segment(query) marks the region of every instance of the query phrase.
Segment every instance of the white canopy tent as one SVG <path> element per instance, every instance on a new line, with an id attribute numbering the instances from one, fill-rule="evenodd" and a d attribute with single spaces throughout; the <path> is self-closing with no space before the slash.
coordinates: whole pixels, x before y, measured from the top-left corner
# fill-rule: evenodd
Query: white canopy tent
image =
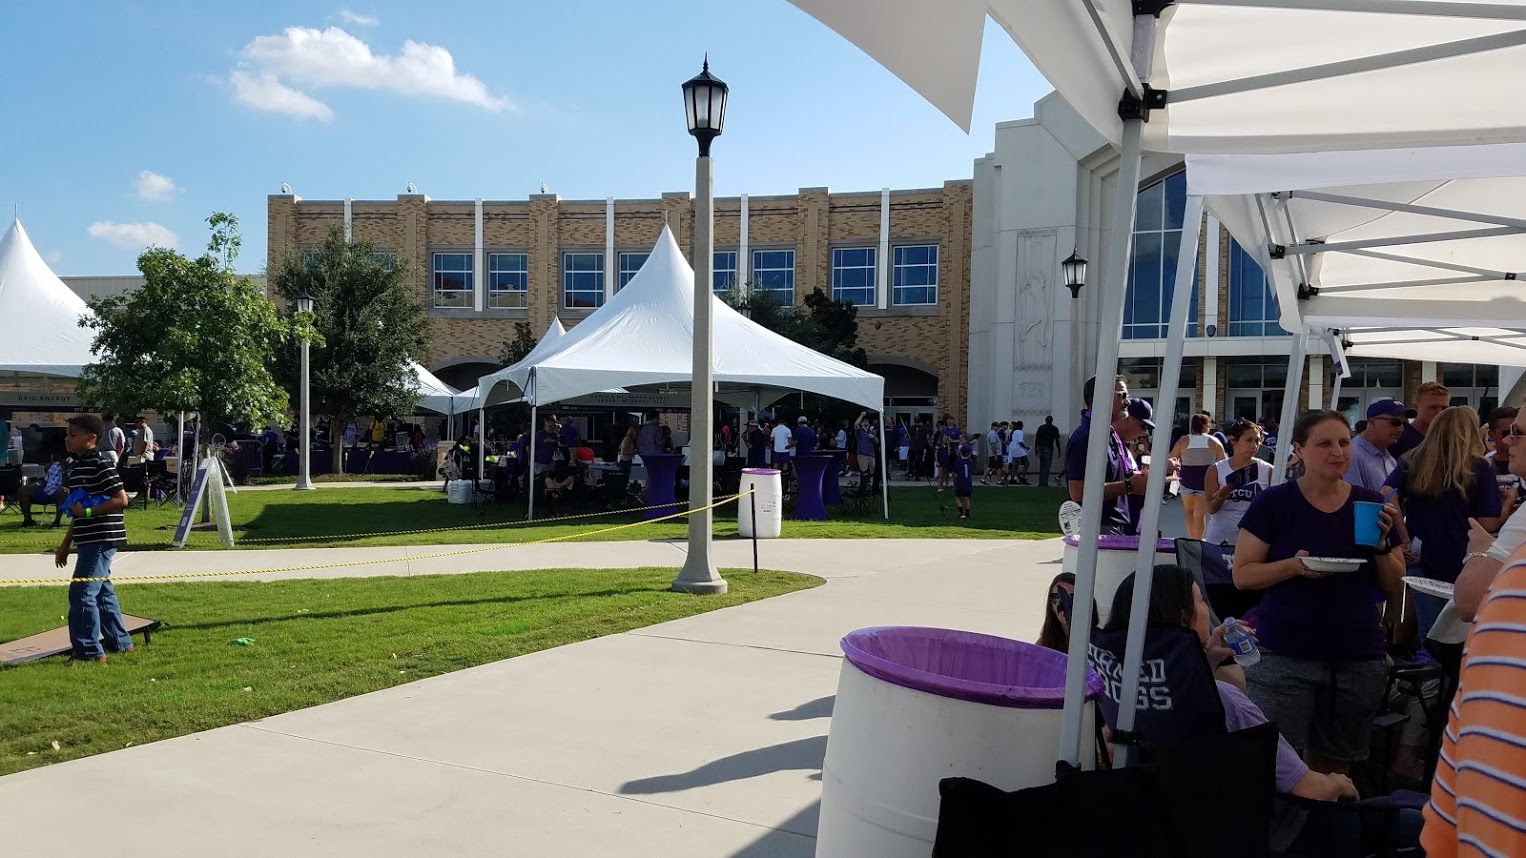
<path id="1" fill-rule="evenodd" d="M 789 0 L 870 54 L 968 131 L 985 17 L 995 18 L 1068 102 L 1121 151 L 1109 245 L 1102 271 L 1097 377 L 1110 379 L 1116 370 L 1141 152 L 1152 151 L 1262 153 L 1526 142 L 1526 104 L 1513 93 L 1520 68 L 1526 67 L 1526 3 L 1510 0 L 1414 2 L 1390 0 L 1058 0 L 1042 3 L 1010 0 Z M 1085 653 L 1092 616 L 1101 503 L 1084 503 L 1070 653 Z M 1193 266 L 1179 266 L 1160 390 L 1175 390 L 1178 382 Z M 1069 660 L 1060 756 L 1072 764 L 1081 761 L 1085 658 Z M 1136 699 L 1150 585 L 1146 574 L 1134 592 L 1120 700 Z M 1107 433 L 1092 432 L 1089 441 L 1085 484 L 1102 484 Z M 1154 564 L 1155 539 L 1141 539 L 1136 568 L 1148 572 Z M 1097 384 L 1092 411 L 1103 414 L 1110 408 L 1111 384 Z M 1197 230 L 1183 230 L 1182 259 L 1196 259 Z M 1152 469 L 1145 497 L 1160 497 L 1166 469 Z M 1147 503 L 1140 532 L 1155 534 L 1159 506 Z M 1199 222 L 1203 197 L 1188 196 L 1185 223 Z M 1165 460 L 1170 435 L 1156 432 L 1151 458 Z M 1121 707 L 1118 728 L 1132 730 L 1135 710 Z M 1297 338 L 1300 365 L 1307 334 Z"/>
<path id="2" fill-rule="evenodd" d="M 615 389 L 637 392 L 653 388 L 684 388 L 692 374 L 694 274 L 669 228 L 665 227 L 639 273 L 600 308 L 541 352 L 539 346 L 526 359 L 479 381 L 480 408 L 522 397 L 536 409 L 541 405 L 567 401 Z M 884 412 L 884 378 L 822 354 L 756 324 L 711 295 L 714 336 L 713 365 L 718 401 L 754 405 L 798 389 L 821 394 Z M 882 502 L 888 519 L 888 469 L 881 455 Z M 884 449 L 884 425 L 881 419 L 881 445 Z"/>
<path id="3" fill-rule="evenodd" d="M 46 376 L 77 377 L 84 366 L 92 361 L 92 333 L 79 325 L 81 318 L 89 313 L 87 305 L 54 274 L 36 251 L 18 218 L 0 241 L 0 371 Z"/>
<path id="4" fill-rule="evenodd" d="M 409 365 L 415 378 L 415 389 L 419 395 L 417 405 L 442 415 L 451 416 L 458 410 L 460 393 L 440 380 L 417 362 L 410 360 Z"/>

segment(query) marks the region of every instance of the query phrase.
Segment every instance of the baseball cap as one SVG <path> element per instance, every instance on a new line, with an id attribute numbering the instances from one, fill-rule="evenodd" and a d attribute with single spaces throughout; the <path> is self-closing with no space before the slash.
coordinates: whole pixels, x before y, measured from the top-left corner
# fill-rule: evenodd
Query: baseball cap
<path id="1" fill-rule="evenodd" d="M 801 415 L 797 420 L 797 424 L 805 424 L 809 422 L 807 416 Z"/>
<path id="2" fill-rule="evenodd" d="M 1368 407 L 1366 416 L 1369 420 L 1379 417 L 1414 418 L 1417 414 L 1413 409 L 1409 409 L 1402 403 L 1390 398 L 1386 398 L 1375 401 Z"/>
<path id="3" fill-rule="evenodd" d="M 971 445 L 961 445 L 958 451 L 960 455 L 971 455 L 973 452 Z"/>
<path id="4" fill-rule="evenodd" d="M 1139 398 L 1130 398 L 1127 403 L 1126 409 L 1128 416 L 1139 419 L 1146 428 L 1153 430 L 1155 425 L 1152 419 L 1153 409 L 1147 401 Z"/>

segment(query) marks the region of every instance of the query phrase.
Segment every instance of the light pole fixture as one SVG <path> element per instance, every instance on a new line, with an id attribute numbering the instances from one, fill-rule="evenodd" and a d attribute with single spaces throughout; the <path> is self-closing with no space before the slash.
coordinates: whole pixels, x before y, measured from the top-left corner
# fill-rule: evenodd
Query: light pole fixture
<path id="1" fill-rule="evenodd" d="M 1060 263 L 1066 287 L 1071 290 L 1073 298 L 1078 298 L 1085 281 L 1087 262 L 1084 258 L 1079 257 L 1074 248 L 1072 254 Z"/>
<path id="2" fill-rule="evenodd" d="M 303 335 L 300 348 L 300 405 L 299 438 L 299 475 L 294 491 L 314 490 L 311 480 L 310 374 L 309 337 Z M 314 304 L 313 296 L 305 288 L 296 298 L 299 313 L 308 314 L 312 312 Z"/>
<path id="3" fill-rule="evenodd" d="M 753 314 L 753 309 L 750 300 L 744 300 L 737 309 L 743 317 L 750 320 Z"/>
<path id="4" fill-rule="evenodd" d="M 682 85 L 688 131 L 698 141 L 694 236 L 693 331 L 690 427 L 690 472 L 687 556 L 684 564 L 671 586 L 674 591 L 702 594 L 721 594 L 727 592 L 728 584 L 719 574 L 711 555 L 713 514 L 709 507 L 712 499 L 714 396 L 712 303 L 716 300 L 713 291 L 714 242 L 713 237 L 714 211 L 713 165 L 710 156 L 711 141 L 722 133 L 728 90 L 727 85 L 709 73 L 707 55 L 701 73 Z"/>

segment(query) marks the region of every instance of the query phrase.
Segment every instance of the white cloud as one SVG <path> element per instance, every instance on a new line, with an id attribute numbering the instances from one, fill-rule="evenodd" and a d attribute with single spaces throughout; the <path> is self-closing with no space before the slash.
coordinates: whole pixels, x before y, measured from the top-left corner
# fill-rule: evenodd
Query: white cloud
<path id="1" fill-rule="evenodd" d="M 139 250 L 151 245 L 174 248 L 178 242 L 177 235 L 165 226 L 153 222 L 133 223 L 119 223 L 103 221 L 92 223 L 88 228 L 89 235 L 125 249 Z"/>
<path id="2" fill-rule="evenodd" d="M 44 259 L 51 265 L 56 265 L 62 262 L 65 257 L 61 251 L 53 250 L 44 255 Z"/>
<path id="3" fill-rule="evenodd" d="M 344 23 L 359 26 L 377 26 L 380 20 L 374 15 L 358 13 L 346 7 L 342 9 L 338 14 L 339 19 Z"/>
<path id="4" fill-rule="evenodd" d="M 167 199 L 180 189 L 170 177 L 147 170 L 141 170 L 134 185 L 139 198 L 152 201 L 161 201 Z"/>
<path id="5" fill-rule="evenodd" d="M 230 79 L 237 100 L 255 109 L 286 114 L 299 118 L 314 118 L 324 121 L 331 119 L 334 113 L 328 106 L 306 94 L 286 86 L 269 73 L 252 76 L 241 70 L 234 70 Z"/>
<path id="6" fill-rule="evenodd" d="M 331 113 L 327 106 L 293 87 L 345 87 L 378 90 L 452 100 L 494 111 L 512 108 L 507 99 L 492 94 L 483 82 L 471 75 L 457 72 L 452 54 L 444 48 L 406 40 L 397 55 L 375 54 L 367 43 L 336 26 L 321 30 L 292 26 L 279 35 L 258 35 L 241 52 L 248 67 L 258 71 L 235 70 L 232 79 L 239 100 L 261 109 L 279 110 L 297 115 L 327 118 Z M 258 88 L 257 95 L 245 92 Z"/>

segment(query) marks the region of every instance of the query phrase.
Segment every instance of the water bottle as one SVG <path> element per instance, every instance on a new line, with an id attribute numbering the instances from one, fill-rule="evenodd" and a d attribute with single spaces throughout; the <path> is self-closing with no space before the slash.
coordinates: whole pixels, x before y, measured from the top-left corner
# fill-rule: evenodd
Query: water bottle
<path id="1" fill-rule="evenodd" d="M 1240 665 L 1246 667 L 1259 663 L 1261 656 L 1255 640 L 1249 631 L 1239 624 L 1235 618 L 1230 617 L 1225 620 L 1225 642 L 1232 650 L 1234 654 L 1234 660 Z"/>

